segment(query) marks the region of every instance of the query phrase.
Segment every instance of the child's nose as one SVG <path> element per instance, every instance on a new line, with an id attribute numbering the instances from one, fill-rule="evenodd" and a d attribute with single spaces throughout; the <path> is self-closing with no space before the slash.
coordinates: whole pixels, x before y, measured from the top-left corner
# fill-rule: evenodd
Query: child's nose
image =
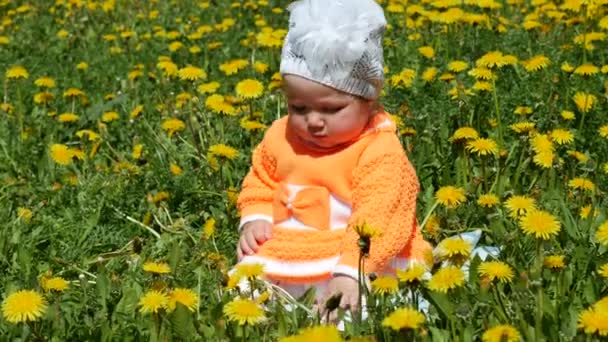
<path id="1" fill-rule="evenodd" d="M 316 131 L 323 128 L 324 126 L 324 121 L 322 117 L 319 113 L 312 112 L 307 115 L 306 120 L 308 126 L 310 130 L 314 130 Z"/>

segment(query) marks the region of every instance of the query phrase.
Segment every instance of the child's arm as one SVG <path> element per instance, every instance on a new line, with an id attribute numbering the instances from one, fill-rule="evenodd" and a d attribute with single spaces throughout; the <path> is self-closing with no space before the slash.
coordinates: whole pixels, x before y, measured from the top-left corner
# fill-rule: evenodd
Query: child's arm
<path id="1" fill-rule="evenodd" d="M 357 278 L 358 270 L 359 248 L 357 244 L 359 236 L 352 228 L 357 224 L 366 223 L 378 231 L 380 235 L 371 239 L 371 248 L 368 256 L 365 261 L 365 273 L 382 271 L 390 260 L 398 254 L 412 239 L 415 225 L 416 201 L 419 185 L 414 169 L 399 144 L 399 148 L 375 149 L 377 153 L 364 153 L 358 166 L 353 175 L 353 191 L 352 195 L 353 211 L 345 236 L 339 261 L 333 274 L 344 274 Z"/>
<path id="2" fill-rule="evenodd" d="M 241 216 L 239 227 L 240 230 L 246 223 L 258 220 L 263 220 L 273 224 L 273 201 L 277 182 L 275 178 L 276 160 L 270 153 L 266 145 L 265 139 L 255 149 L 252 156 L 252 165 L 249 172 L 245 178 L 242 185 L 242 190 L 238 197 L 237 206 Z"/>

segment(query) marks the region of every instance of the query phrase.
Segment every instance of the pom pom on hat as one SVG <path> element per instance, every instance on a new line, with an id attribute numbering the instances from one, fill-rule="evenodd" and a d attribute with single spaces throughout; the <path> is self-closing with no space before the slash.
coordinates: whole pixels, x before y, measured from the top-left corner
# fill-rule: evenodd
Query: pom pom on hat
<path id="1" fill-rule="evenodd" d="M 364 98 L 373 99 L 378 97 L 384 79 L 383 70 L 382 35 L 386 26 L 386 20 L 382 9 L 374 0 L 299 0 L 289 5 L 290 23 L 283 50 L 280 70 L 282 74 L 294 74 Z"/>

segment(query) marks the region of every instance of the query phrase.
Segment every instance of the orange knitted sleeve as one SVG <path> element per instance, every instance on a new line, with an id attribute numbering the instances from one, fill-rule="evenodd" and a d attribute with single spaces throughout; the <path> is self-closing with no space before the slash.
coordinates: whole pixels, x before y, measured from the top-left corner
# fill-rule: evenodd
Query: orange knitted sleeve
<path id="1" fill-rule="evenodd" d="M 237 206 L 241 215 L 241 221 L 239 227 L 240 229 L 245 223 L 261 219 L 272 223 L 274 193 L 277 186 L 275 174 L 276 166 L 276 160 L 270 153 L 264 139 L 255 149 L 252 156 L 252 165 L 249 172 L 245 178 L 242 185 L 242 190 L 238 197 Z"/>
<path id="2" fill-rule="evenodd" d="M 343 242 L 340 259 L 333 273 L 339 273 L 357 277 L 359 252 L 358 243 L 359 235 L 353 229 L 354 225 L 364 222 L 380 232 L 380 236 L 372 237 L 369 256 L 365 261 L 365 269 L 366 273 L 382 271 L 390 260 L 398 254 L 410 241 L 414 236 L 414 226 L 416 222 L 416 201 L 419 185 L 414 168 L 402 151 L 391 151 L 377 155 L 358 166 L 353 173 L 353 191 L 352 195 L 353 211 Z"/>

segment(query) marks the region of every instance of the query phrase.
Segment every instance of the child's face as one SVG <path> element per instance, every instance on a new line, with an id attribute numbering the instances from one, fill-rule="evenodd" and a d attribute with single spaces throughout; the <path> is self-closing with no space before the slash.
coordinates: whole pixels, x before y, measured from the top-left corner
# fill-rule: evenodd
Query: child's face
<path id="1" fill-rule="evenodd" d="M 294 75 L 284 75 L 284 88 L 288 102 L 288 124 L 291 130 L 304 142 L 317 148 L 332 148 L 348 142 L 358 137 L 365 128 L 373 112 L 373 105 L 372 101 L 362 99 L 310 80 Z"/>

